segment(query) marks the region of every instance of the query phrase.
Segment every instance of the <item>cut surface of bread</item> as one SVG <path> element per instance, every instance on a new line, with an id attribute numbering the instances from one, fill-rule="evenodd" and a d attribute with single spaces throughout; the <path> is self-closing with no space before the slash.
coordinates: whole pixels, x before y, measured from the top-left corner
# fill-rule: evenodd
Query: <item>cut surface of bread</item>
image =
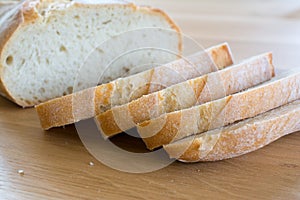
<path id="1" fill-rule="evenodd" d="M 300 73 L 297 73 L 286 76 L 278 80 L 274 80 L 267 83 L 240 93 L 234 94 L 221 99 L 187 109 L 174 112 L 163 115 L 161 117 L 141 123 L 137 128 L 141 136 L 149 149 L 154 149 L 186 137 L 192 135 L 225 126 L 240 120 L 247 119 L 294 101 L 300 98 Z"/>
<path id="2" fill-rule="evenodd" d="M 260 115 L 228 126 L 223 128 L 210 131 L 195 136 L 191 136 L 182 140 L 164 146 L 164 148 L 170 156 L 172 158 L 176 158 L 184 162 L 215 161 L 222 160 L 239 156 L 259 149 L 269 144 L 286 135 L 300 130 L 300 100 L 296 101 Z"/>
<path id="3" fill-rule="evenodd" d="M 0 93 L 7 98 L 23 107 L 29 107 L 45 101 L 51 99 L 72 93 L 78 70 L 84 63 L 89 54 L 97 47 L 105 41 L 122 33 L 138 29 L 155 27 L 170 30 L 169 34 L 164 34 L 162 38 L 158 37 L 153 39 L 154 48 L 156 43 L 160 47 L 180 54 L 182 44 L 180 30 L 165 13 L 157 9 L 136 5 L 122 1 L 89 1 L 93 3 L 84 3 L 85 1 L 59 0 L 26 0 L 22 3 L 17 5 L 12 9 L 6 9 L 9 4 L 0 3 L 2 5 L 0 36 Z M 115 69 L 102 78 L 103 82 L 114 80 L 125 74 L 136 73 L 147 69 L 141 68 L 137 71 L 132 72 L 131 70 L 139 59 L 129 59 L 127 63 L 122 63 Z M 146 50 L 140 57 L 149 63 L 158 62 L 166 63 L 174 60 L 177 56 L 161 54 L 157 52 L 150 55 Z M 89 71 L 104 71 L 106 66 L 96 63 L 90 66 Z M 120 47 L 114 48 L 101 49 L 101 54 L 112 54 L 119 51 Z M 140 43 L 141 39 L 135 37 L 136 41 L 126 40 L 122 42 L 124 49 L 130 44 Z M 80 83 L 82 89 L 90 87 L 89 81 Z M 88 80 L 92 74 L 88 73 L 84 80 Z M 146 34 L 144 40 L 154 37 Z"/>
<path id="4" fill-rule="evenodd" d="M 269 80 L 275 75 L 272 60 L 272 54 L 270 53 L 265 54 L 254 57 L 234 66 L 190 80 L 177 84 L 162 90 L 142 97 L 127 104 L 114 107 L 112 109 L 98 115 L 95 119 L 102 134 L 106 137 L 110 137 L 134 127 L 138 124 L 148 120 L 156 118 L 163 114 L 183 109 L 189 108 L 193 106 L 198 105 L 230 95 L 252 87 Z"/>
<path id="5" fill-rule="evenodd" d="M 158 91 L 166 87 L 215 71 L 225 68 L 233 64 L 233 60 L 229 46 L 226 44 L 222 44 L 210 48 L 203 52 L 201 52 L 184 59 L 177 60 L 168 64 L 158 67 L 124 78 L 118 79 L 109 83 L 85 90 L 69 95 L 54 99 L 38 105 L 36 109 L 43 129 L 48 129 L 52 127 L 57 127 L 73 123 L 85 119 L 91 118 L 99 114 L 108 110 L 114 106 L 125 104 L 144 95 Z"/>

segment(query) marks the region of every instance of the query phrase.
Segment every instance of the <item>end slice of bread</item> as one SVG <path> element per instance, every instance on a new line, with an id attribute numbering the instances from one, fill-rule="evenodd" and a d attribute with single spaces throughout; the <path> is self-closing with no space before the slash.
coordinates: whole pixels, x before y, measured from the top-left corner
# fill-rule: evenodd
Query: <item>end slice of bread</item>
<path id="1" fill-rule="evenodd" d="M 30 107 L 54 98 L 72 93 L 74 84 L 79 68 L 84 64 L 85 60 L 92 51 L 106 40 L 125 32 L 144 28 L 155 27 L 170 30 L 170 34 L 166 33 L 163 40 L 152 40 L 160 47 L 181 54 L 182 40 L 180 30 L 170 18 L 161 10 L 144 6 L 140 6 L 122 1 L 90 1 L 94 3 L 83 3 L 87 1 L 57 0 L 26 0 L 19 4 L 9 3 L 2 4 L 3 11 L 0 20 L 0 93 L 4 96 L 23 107 Z M 137 58 L 129 60 L 125 63 L 121 63 L 114 70 L 103 77 L 103 82 L 113 80 L 125 74 L 130 75 L 147 69 L 141 68 L 137 71 L 132 69 L 136 64 Z M 148 63 L 152 63 L 158 60 L 165 63 L 175 59 L 174 55 L 167 56 L 157 52 L 150 55 L 145 51 L 139 55 Z M 79 83 L 83 89 L 91 87 L 89 82 L 91 73 L 87 73 L 82 79 L 88 81 Z M 89 71 L 104 71 L 106 66 L 102 66 L 97 62 L 90 66 Z M 101 49 L 102 53 L 109 55 L 119 50 L 120 47 Z M 133 41 L 123 40 L 124 49 L 129 44 L 139 43 L 141 39 Z M 145 41 L 153 36 L 146 35 Z M 5 9 L 14 4 L 12 9 Z"/>
<path id="2" fill-rule="evenodd" d="M 110 137 L 134 127 L 138 124 L 148 120 L 156 118 L 163 114 L 185 109 L 227 96 L 255 86 L 271 79 L 275 74 L 272 62 L 272 53 L 267 53 L 252 58 L 231 67 L 193 79 L 177 84 L 160 91 L 142 97 L 127 104 L 115 107 L 97 116 L 95 119 L 102 134 L 106 137 Z"/>
<path id="3" fill-rule="evenodd" d="M 172 158 L 176 158 L 183 162 L 217 161 L 235 157 L 257 150 L 273 142 L 286 135 L 300 130 L 300 100 L 296 101 L 260 115 L 222 128 L 206 132 L 199 135 L 189 137 L 171 144 L 165 145 L 164 148 L 170 156 Z"/>

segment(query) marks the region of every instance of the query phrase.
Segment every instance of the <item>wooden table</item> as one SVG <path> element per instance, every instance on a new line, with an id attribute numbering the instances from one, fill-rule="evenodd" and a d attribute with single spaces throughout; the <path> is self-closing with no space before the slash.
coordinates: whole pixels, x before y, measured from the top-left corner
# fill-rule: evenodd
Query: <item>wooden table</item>
<path id="1" fill-rule="evenodd" d="M 155 172 L 144 174 L 130 174 L 121 172 L 108 168 L 93 158 L 83 146 L 73 126 L 55 129 L 48 132 L 42 132 L 35 111 L 31 109 L 24 110 L 0 97 L 0 199 L 167 199 L 291 199 L 300 199 L 300 133 L 291 134 L 260 150 L 241 157 L 220 162 L 212 163 L 185 164 L 176 162 L 165 168 Z M 224 1 L 172 0 L 137 1 L 143 4 L 151 4 L 164 9 L 177 21 L 182 28 L 183 32 L 193 37 L 205 47 L 226 41 L 231 45 L 237 61 L 238 60 L 266 51 L 274 51 L 275 59 L 275 64 L 278 68 L 285 69 L 297 66 L 300 60 L 300 2 L 296 0 L 285 1 L 273 0 L 266 1 L 260 0 L 247 1 L 233 0 Z M 20 169 L 24 170 L 24 176 L 17 173 Z M 88 164 L 92 161 L 94 166 Z"/>

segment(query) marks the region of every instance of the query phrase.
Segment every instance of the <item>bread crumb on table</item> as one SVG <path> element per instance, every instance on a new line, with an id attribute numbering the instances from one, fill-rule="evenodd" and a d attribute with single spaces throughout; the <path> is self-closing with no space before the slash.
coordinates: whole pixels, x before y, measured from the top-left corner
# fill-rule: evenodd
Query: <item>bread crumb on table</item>
<path id="1" fill-rule="evenodd" d="M 94 163 L 93 162 L 89 162 L 90 167 L 91 166 L 94 166 Z"/>
<path id="2" fill-rule="evenodd" d="M 24 172 L 24 170 L 20 169 L 19 168 L 18 172 L 22 177 L 25 173 Z"/>

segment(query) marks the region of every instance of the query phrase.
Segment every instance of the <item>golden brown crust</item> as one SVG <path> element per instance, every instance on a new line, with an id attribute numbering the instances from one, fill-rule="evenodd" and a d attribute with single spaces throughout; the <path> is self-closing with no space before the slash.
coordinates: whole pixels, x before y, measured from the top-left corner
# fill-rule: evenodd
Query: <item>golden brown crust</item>
<path id="1" fill-rule="evenodd" d="M 176 112 L 169 113 L 156 119 L 147 121 L 142 123 L 138 125 L 138 129 L 140 134 L 143 138 L 143 140 L 149 150 L 153 150 L 154 149 L 173 142 L 183 138 L 191 134 L 195 134 L 196 132 L 188 132 L 193 130 L 189 127 L 186 126 L 191 122 L 198 125 L 197 131 L 200 133 L 211 129 L 217 125 L 213 125 L 214 120 L 217 124 L 219 120 L 216 120 L 219 116 L 223 116 L 223 112 L 225 108 L 229 103 L 233 96 L 228 96 L 223 99 L 216 101 L 211 102 L 207 104 L 204 104 L 198 107 Z M 150 134 L 153 134 L 153 130 L 157 130 L 158 128 L 159 130 L 155 135 L 150 137 L 145 137 Z M 197 118 L 202 118 L 200 123 Z M 194 115 L 195 112 L 199 113 L 199 115 Z M 186 117 L 181 117 L 184 115 Z"/>
<path id="2" fill-rule="evenodd" d="M 39 3 L 39 1 L 35 0 L 32 1 L 25 1 L 22 8 L 22 12 L 24 21 L 24 23 L 28 23 L 36 21 L 39 17 L 38 11 L 37 13 L 35 9 L 38 5 Z"/>
<path id="3" fill-rule="evenodd" d="M 132 128 L 134 124 L 137 124 L 153 118 L 157 117 L 163 113 L 171 112 L 183 108 L 178 102 L 178 95 L 177 97 L 171 87 L 171 91 L 167 89 L 160 92 L 151 94 L 140 98 L 132 102 L 127 105 L 123 105 L 123 108 L 117 107 L 111 111 L 102 113 L 96 117 L 96 121 L 98 121 L 103 134 L 109 137 L 113 136 L 126 130 Z M 223 44 L 218 46 L 217 48 L 212 48 L 207 51 L 209 56 L 213 58 L 213 62 L 221 69 L 229 66 L 232 62 L 231 53 L 229 48 L 227 44 Z M 183 93 L 187 90 L 193 90 L 193 94 L 189 95 L 189 101 L 191 106 L 195 105 L 207 81 L 208 76 L 206 75 L 182 83 L 186 85 L 186 86 L 179 89 L 185 90 Z M 119 128 L 117 121 L 121 121 L 128 120 L 127 115 L 121 116 L 119 120 L 119 118 L 114 117 L 114 113 L 119 111 L 120 109 L 124 109 L 125 106 L 128 106 L 128 112 L 131 119 L 133 123 L 127 123 L 128 125 L 124 127 L 124 129 Z M 153 90 L 143 94 L 145 95 L 157 90 Z M 205 98 L 206 102 L 209 98 Z M 167 94 L 162 93 L 167 91 Z M 131 128 L 129 124 L 133 125 Z M 206 96 L 210 96 L 209 94 Z"/>
<path id="4" fill-rule="evenodd" d="M 158 102 L 162 101 L 162 98 L 168 98 L 166 97 L 160 97 L 160 93 L 155 93 L 142 97 L 123 106 L 122 107 L 128 106 L 127 109 L 133 122 L 133 124 L 137 124 L 144 121 L 151 119 L 151 116 L 153 116 L 154 112 L 160 113 L 158 104 L 161 104 Z M 95 118 L 99 123 L 99 127 L 101 128 L 102 132 L 106 137 L 110 137 L 122 132 L 122 131 L 126 131 L 121 129 L 116 121 L 118 120 L 114 109 L 112 109 L 107 111 L 96 116 Z M 203 79 L 200 79 L 193 84 L 196 93 L 197 92 L 203 88 L 205 84 L 205 80 L 207 76 L 204 76 Z M 165 100 L 169 106 L 169 107 L 172 111 L 176 110 L 176 108 L 171 109 L 170 106 L 174 107 L 175 103 L 169 98 Z M 126 116 L 121 116 L 121 120 Z M 166 110 L 166 112 L 170 112 L 170 110 Z M 118 109 L 118 107 L 115 108 Z"/>
<path id="5" fill-rule="evenodd" d="M 216 130 L 204 133 L 198 136 L 187 138 L 183 141 L 178 142 L 164 146 L 165 149 L 173 159 L 180 148 L 187 147 L 186 151 L 181 156 L 176 157 L 181 161 L 186 162 L 215 161 L 227 159 L 239 156 L 259 149 L 290 133 L 300 130 L 300 102 L 299 100 L 287 105 L 286 105 L 253 118 L 225 127 L 224 129 Z M 210 135 L 219 135 L 217 141 L 211 145 L 207 145 L 208 140 L 202 139 Z M 207 153 L 202 153 L 205 148 L 209 149 Z"/>
<path id="6" fill-rule="evenodd" d="M 136 100 L 136 104 L 134 103 L 129 103 L 128 106 L 129 111 L 132 117 L 132 119 L 134 123 L 138 123 L 141 119 L 140 118 L 140 113 L 142 113 L 146 116 L 143 117 L 147 118 L 151 116 L 151 113 L 148 111 L 155 110 L 155 107 L 153 107 L 157 104 L 157 100 L 156 96 L 152 95 L 150 95 L 150 98 L 142 97 Z M 105 116 L 105 114 L 102 115 Z M 135 112 L 136 111 L 138 112 Z"/>
<path id="7" fill-rule="evenodd" d="M 163 144 L 167 144 L 171 142 L 176 136 L 179 130 L 179 128 L 181 125 L 181 116 L 182 116 L 180 112 L 176 112 L 178 113 L 174 113 L 165 116 L 165 122 L 162 127 L 162 130 L 164 130 L 164 132 L 159 132 L 153 136 L 148 137 L 150 136 L 147 135 L 151 135 L 151 132 L 141 134 L 141 135 L 143 138 L 143 140 L 148 148 L 151 150 L 152 150 L 158 147 L 157 145 L 157 141 L 159 141 Z M 144 125 L 143 122 L 140 126 L 142 127 L 146 125 L 147 123 L 147 121 Z"/>
<path id="8" fill-rule="evenodd" d="M 155 93 L 149 94 L 127 104 L 126 104 L 112 108 L 109 112 L 105 112 L 99 115 L 96 119 L 102 127 L 103 134 L 109 137 L 117 134 L 134 127 L 134 125 L 144 122 L 144 121 L 156 118 L 163 114 L 180 110 L 221 98 L 227 95 L 233 94 L 240 91 L 254 86 L 271 79 L 273 76 L 274 68 L 270 59 L 272 53 L 268 53 L 253 58 L 248 61 L 239 64 L 230 68 L 189 80 L 165 89 Z M 128 119 L 127 115 L 113 117 L 114 113 L 118 112 L 122 109 L 126 109 L 132 122 L 123 127 L 124 129 L 119 128 L 116 121 L 125 123 Z M 152 140 L 160 140 L 158 135 L 151 138 L 145 139 L 145 142 Z M 227 54 L 224 52 L 219 55 L 221 56 Z M 202 113 L 203 116 L 206 113 Z"/>
<path id="9" fill-rule="evenodd" d="M 164 123 L 170 124 L 179 123 L 173 118 L 168 118 L 168 116 L 181 115 L 191 116 L 186 118 L 180 118 L 179 121 L 182 126 L 177 127 L 177 129 L 171 129 L 167 126 L 163 126 L 157 133 L 157 136 L 144 139 L 149 149 L 153 149 L 169 143 L 174 140 L 174 137 L 165 138 L 167 137 L 176 135 L 176 140 L 180 139 L 184 137 L 198 133 L 200 133 L 227 125 L 243 119 L 250 118 L 293 101 L 300 98 L 300 73 L 298 73 L 276 81 L 260 86 L 244 92 L 229 96 L 219 100 L 210 102 L 196 107 L 172 113 L 167 114 L 167 118 L 163 116 L 154 120 L 143 123 L 138 126 L 138 129 L 141 135 L 147 134 L 156 128 L 156 129 Z M 189 129 L 185 128 L 185 125 L 191 121 L 197 122 L 197 129 L 193 132 Z M 191 114 L 194 112 L 200 112 L 200 118 Z"/>
<path id="10" fill-rule="evenodd" d="M 268 59 L 269 62 L 272 63 L 273 63 L 273 54 L 269 54 Z M 275 75 L 275 69 L 273 66 L 272 77 L 276 76 Z"/>
<path id="11" fill-rule="evenodd" d="M 96 121 L 98 123 L 98 127 L 101 127 L 101 131 L 107 133 L 106 137 L 110 137 L 116 132 L 122 132 L 122 131 L 117 124 L 113 125 L 112 126 L 112 122 L 115 123 L 114 116 L 113 112 L 110 110 L 106 112 L 109 113 L 105 116 L 101 115 L 97 116 Z M 102 118 L 105 117 L 105 120 Z"/>
<path id="12" fill-rule="evenodd" d="M 101 85 L 97 87 L 96 86 L 95 95 L 95 110 L 96 114 L 101 113 L 109 109 L 111 104 L 111 97 L 113 93 L 114 89 L 114 85 L 113 83 L 109 83 L 107 84 Z"/>
<path id="13" fill-rule="evenodd" d="M 211 54 L 212 59 L 218 68 L 219 70 L 224 68 L 225 67 L 223 63 L 224 63 L 224 60 L 230 60 L 232 64 L 234 63 L 232 54 L 230 50 L 228 45 L 224 45 L 219 49 L 211 49 L 209 53 L 210 56 Z"/>
<path id="14" fill-rule="evenodd" d="M 62 126 L 61 122 L 63 121 L 65 125 L 66 124 L 70 124 L 75 122 L 75 120 L 73 114 L 73 99 L 72 95 L 68 95 L 63 97 L 48 101 L 44 106 L 36 106 L 36 110 L 39 116 L 40 121 L 42 128 L 46 130 L 52 127 L 58 126 Z"/>
<path id="15" fill-rule="evenodd" d="M 193 79 L 188 81 L 189 86 L 191 87 L 194 93 L 195 97 L 195 99 L 199 99 L 204 89 L 206 84 L 207 84 L 208 79 L 208 75 L 204 75 L 204 76 L 201 77 L 203 78 L 199 78 Z"/>
<path id="16" fill-rule="evenodd" d="M 182 155 L 182 156 L 178 159 L 183 160 L 187 162 L 193 162 L 197 160 L 199 160 L 200 154 L 199 150 L 202 144 L 201 141 L 195 139 L 189 147 Z"/>
<path id="17" fill-rule="evenodd" d="M 5 21 L 1 24 L 0 29 L 0 53 L 2 59 L 3 57 L 3 52 L 6 44 L 9 40 L 13 34 L 17 29 L 19 27 L 23 20 L 22 17 L 22 13 L 20 10 L 16 10 L 16 13 L 12 13 L 12 16 L 10 17 Z M 2 81 L 2 73 L 3 67 L 0 63 L 0 94 L 4 96 L 10 100 L 15 101 L 14 99 L 7 90 L 3 82 Z M 6 17 L 5 15 L 1 17 Z"/>

